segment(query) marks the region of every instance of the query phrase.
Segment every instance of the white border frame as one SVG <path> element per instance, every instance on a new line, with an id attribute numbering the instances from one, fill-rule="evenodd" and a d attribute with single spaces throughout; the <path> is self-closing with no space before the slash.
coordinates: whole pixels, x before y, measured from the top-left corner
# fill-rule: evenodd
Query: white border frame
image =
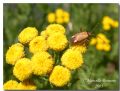
<path id="1" fill-rule="evenodd" d="M 0 74 L 1 72 L 0 77 L 0 91 L 3 91 L 3 60 L 4 62 L 3 57 L 3 3 L 114 3 L 119 3 L 119 6 L 120 4 L 120 2 L 119 2 L 120 0 L 91 0 L 92 1 L 88 0 L 84 0 L 85 1 L 83 2 L 83 0 L 2 0 L 1 2 L 0 0 L 0 19 L 1 17 L 0 22 Z"/>

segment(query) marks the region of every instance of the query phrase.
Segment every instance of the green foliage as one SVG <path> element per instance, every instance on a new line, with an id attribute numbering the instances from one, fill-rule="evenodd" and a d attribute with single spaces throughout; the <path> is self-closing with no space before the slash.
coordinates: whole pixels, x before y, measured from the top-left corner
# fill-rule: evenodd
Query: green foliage
<path id="1" fill-rule="evenodd" d="M 119 70 L 118 62 L 119 64 L 118 57 L 118 28 L 114 29 L 112 29 L 109 31 L 104 31 L 102 28 L 102 18 L 107 15 L 116 20 L 118 20 L 118 5 L 116 4 L 4 4 L 4 55 L 4 82 L 8 81 L 10 79 L 14 79 L 14 75 L 13 77 L 12 72 L 13 67 L 7 64 L 6 65 L 5 56 L 6 52 L 9 47 L 13 44 L 18 41 L 17 39 L 18 35 L 23 28 L 30 26 L 36 27 L 37 28 L 39 32 L 44 30 L 47 25 L 49 24 L 47 21 L 47 15 L 48 13 L 53 11 L 57 8 L 62 8 L 66 10 L 70 13 L 70 17 L 71 17 L 70 21 L 72 24 L 72 29 L 69 28 L 69 25 L 64 25 L 66 28 L 68 39 L 74 34 L 78 32 L 79 32 L 80 28 L 86 29 L 84 30 L 87 31 L 92 31 L 95 25 L 98 24 L 98 25 L 94 32 L 93 31 L 94 35 L 96 35 L 101 32 L 105 34 L 111 42 L 112 50 L 109 52 L 98 51 L 94 46 L 88 46 L 88 50 L 87 51 L 84 55 L 84 62 L 83 66 L 75 71 L 72 72 L 72 76 L 73 78 L 69 84 L 65 87 L 61 88 L 57 88 L 52 85 L 48 85 L 49 81 L 45 79 L 47 78 L 45 77 L 39 77 L 39 80 L 36 79 L 36 77 L 33 77 L 33 80 L 38 87 L 38 89 L 75 89 L 73 90 L 84 89 L 88 90 L 97 89 L 118 89 L 118 68 Z M 115 65 L 115 69 L 112 74 L 106 74 L 107 64 L 110 62 Z M 117 82 L 103 82 L 105 83 L 99 82 L 90 82 L 86 81 L 89 79 L 103 79 L 114 80 Z M 60 59 L 61 54 L 59 53 L 51 53 L 57 56 L 55 57 L 58 58 L 59 63 Z M 30 57 L 31 53 L 30 55 L 26 55 Z"/>

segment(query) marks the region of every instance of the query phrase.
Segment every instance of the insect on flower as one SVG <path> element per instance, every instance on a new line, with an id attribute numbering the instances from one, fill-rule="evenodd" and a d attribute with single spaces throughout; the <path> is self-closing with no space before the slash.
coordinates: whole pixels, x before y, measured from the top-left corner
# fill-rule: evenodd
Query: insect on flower
<path id="1" fill-rule="evenodd" d="M 76 44 L 88 46 L 89 40 L 90 40 L 92 36 L 93 36 L 95 35 L 91 33 L 95 30 L 95 29 L 97 25 L 96 25 L 92 31 L 91 32 L 83 31 L 83 29 L 81 27 L 80 30 L 82 32 L 77 33 L 71 37 L 71 44 Z M 104 41 L 103 42 L 105 41 L 101 38 L 102 37 L 96 36 L 100 39 Z"/>
<path id="2" fill-rule="evenodd" d="M 71 37 L 71 43 L 74 44 L 78 44 L 79 42 L 79 45 L 84 45 L 84 43 L 86 47 L 87 46 L 90 39 L 91 33 L 92 32 L 82 31 L 78 33 L 77 33 Z M 79 30 L 84 30 L 82 28 Z"/>

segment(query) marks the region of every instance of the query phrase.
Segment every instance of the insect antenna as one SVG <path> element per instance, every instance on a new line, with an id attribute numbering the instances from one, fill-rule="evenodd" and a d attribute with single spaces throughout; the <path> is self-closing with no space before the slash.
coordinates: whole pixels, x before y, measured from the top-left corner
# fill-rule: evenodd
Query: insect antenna
<path id="1" fill-rule="evenodd" d="M 98 22 L 93 28 L 91 32 L 90 33 L 92 34 L 98 26 L 100 23 Z"/>

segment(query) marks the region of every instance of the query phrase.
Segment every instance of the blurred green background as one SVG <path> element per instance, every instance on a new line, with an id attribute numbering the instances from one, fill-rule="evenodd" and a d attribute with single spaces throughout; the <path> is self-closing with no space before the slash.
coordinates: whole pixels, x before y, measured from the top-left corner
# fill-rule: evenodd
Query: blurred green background
<path id="1" fill-rule="evenodd" d="M 109 16 L 113 19 L 118 20 L 118 4 L 4 4 L 4 17 L 3 15 L 4 21 L 4 48 L 4 82 L 5 82 L 11 79 L 14 79 L 14 75 L 13 77 L 12 72 L 13 67 L 10 65 L 6 64 L 5 59 L 5 55 L 8 48 L 13 44 L 17 42 L 18 42 L 17 37 L 21 30 L 29 26 L 36 27 L 39 31 L 39 32 L 44 30 L 49 23 L 47 21 L 47 14 L 51 12 L 54 12 L 57 8 L 61 8 L 69 12 L 70 16 L 70 23 L 63 26 L 65 26 L 67 30 L 67 35 L 68 39 L 74 34 L 78 32 L 79 32 L 80 28 L 86 29 L 84 30 L 87 31 L 92 31 L 95 25 L 98 24 L 98 25 L 94 32 L 93 31 L 94 35 L 96 35 L 101 32 L 106 35 L 109 40 L 111 41 L 111 46 L 112 48 L 110 52 L 99 51 L 93 46 L 88 46 L 87 52 L 84 55 L 84 57 L 85 65 L 84 65 L 75 72 L 73 74 L 73 84 L 66 88 L 61 88 L 64 89 L 118 89 L 118 72 L 119 68 L 118 51 L 118 28 L 111 29 L 110 31 L 102 31 L 102 20 L 105 15 Z M 102 83 L 92 82 L 90 83 L 85 80 L 90 79 L 98 79 L 115 80 L 115 82 L 108 82 Z M 105 70 L 109 70 L 111 67 L 112 71 L 113 72 L 108 72 Z M 45 88 L 46 87 L 41 87 L 41 89 Z"/>

